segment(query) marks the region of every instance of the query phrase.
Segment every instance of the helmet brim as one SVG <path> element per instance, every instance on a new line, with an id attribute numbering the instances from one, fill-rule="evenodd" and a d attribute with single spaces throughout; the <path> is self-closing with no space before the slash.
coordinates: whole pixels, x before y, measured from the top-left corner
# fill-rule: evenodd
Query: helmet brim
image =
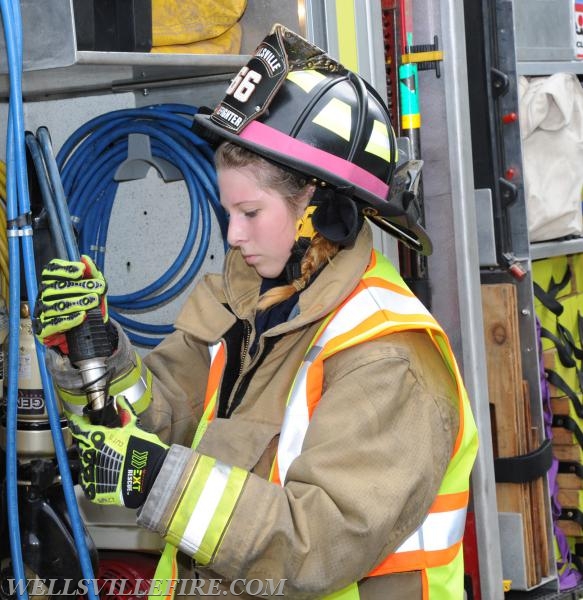
<path id="1" fill-rule="evenodd" d="M 427 256 L 431 254 L 433 250 L 433 245 L 425 229 L 416 223 L 414 224 L 405 224 L 398 218 L 386 218 L 378 216 L 368 216 L 369 220 L 391 236 L 396 238 L 408 247 L 421 254 Z"/>

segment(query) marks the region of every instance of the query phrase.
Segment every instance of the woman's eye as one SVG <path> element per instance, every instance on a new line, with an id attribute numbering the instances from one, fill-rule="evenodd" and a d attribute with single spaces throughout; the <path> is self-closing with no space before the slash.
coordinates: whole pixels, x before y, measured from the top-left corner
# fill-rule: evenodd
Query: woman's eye
<path id="1" fill-rule="evenodd" d="M 249 218 L 253 218 L 256 217 L 259 211 L 257 210 L 251 210 L 253 211 L 248 211 L 244 213 L 245 217 Z"/>

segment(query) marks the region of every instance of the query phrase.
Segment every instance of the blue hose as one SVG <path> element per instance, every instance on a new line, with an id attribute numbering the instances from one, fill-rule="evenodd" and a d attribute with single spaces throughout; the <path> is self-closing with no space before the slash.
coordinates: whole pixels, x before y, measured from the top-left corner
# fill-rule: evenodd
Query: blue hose
<path id="1" fill-rule="evenodd" d="M 22 239 L 22 252 L 28 299 L 36 298 L 37 290 L 28 189 L 24 134 L 21 76 L 22 68 L 22 29 L 19 1 L 0 0 L 0 8 L 2 16 L 9 68 L 10 91 L 7 148 L 7 216 L 9 243 L 10 277 L 9 330 L 6 455 L 8 520 L 11 554 L 17 597 L 27 600 L 26 579 L 21 549 L 19 525 L 17 469 L 18 465 L 16 437 L 17 421 L 20 308 L 20 263 L 18 237 Z M 45 397 L 45 401 L 64 495 L 83 577 L 91 582 L 94 577 L 70 472 L 53 385 L 45 364 L 44 347 L 36 340 L 36 350 Z M 87 593 L 89 600 L 98 599 L 90 585 Z"/>
<path id="2" fill-rule="evenodd" d="M 164 159 L 180 171 L 190 197 L 190 216 L 186 236 L 179 253 L 164 274 L 138 291 L 125 294 L 108 296 L 110 315 L 120 323 L 134 344 L 152 347 L 161 341 L 160 335 L 164 336 L 173 331 L 172 324 L 153 325 L 141 322 L 119 312 L 152 310 L 178 296 L 192 281 L 200 269 L 208 250 L 211 234 L 211 209 L 217 219 L 223 240 L 226 240 L 227 220 L 219 202 L 212 148 L 192 131 L 192 118 L 198 109 L 192 106 L 177 104 L 161 104 L 142 108 L 117 110 L 99 116 L 85 123 L 70 136 L 56 156 L 72 221 L 76 226 L 80 251 L 91 256 L 100 269 L 104 270 L 108 226 L 118 187 L 115 174 L 128 157 L 128 135 L 135 134 L 148 135 L 153 160 Z"/>
<path id="3" fill-rule="evenodd" d="M 63 237 L 67 255 L 70 260 L 80 260 L 80 255 L 74 230 L 68 213 L 68 209 L 63 187 L 58 168 L 53 152 L 49 133 L 46 127 L 40 127 L 37 131 L 37 137 L 40 147 L 43 160 L 46 167 L 48 177 L 52 190 L 52 194 L 57 214 L 62 215 L 59 220 L 61 233 Z M 66 218 L 62 217 L 66 214 Z"/>
<path id="4" fill-rule="evenodd" d="M 6 471 L 7 509 L 11 555 L 14 578 L 17 583 L 26 582 L 20 540 L 20 524 L 18 508 L 18 466 L 16 433 L 17 427 L 18 377 L 19 351 L 18 346 L 20 323 L 20 315 L 17 300 L 20 296 L 20 283 L 19 279 L 20 263 L 20 253 L 16 220 L 18 216 L 16 183 L 13 178 L 7 176 L 7 212 L 10 273 L 9 284 L 9 293 L 12 300 L 9 305 L 9 330 L 7 387 L 6 446 Z M 9 174 L 15 161 L 12 109 L 9 115 L 7 150 L 7 165 Z M 27 599 L 29 594 L 17 587 L 17 597 Z M 2 9 L 4 23 L 6 18 Z"/>
<path id="5" fill-rule="evenodd" d="M 0 0 L 0 8 L 2 16 L 9 67 L 10 90 L 7 147 L 7 222 L 9 250 L 9 263 L 11 271 L 9 282 L 10 297 L 9 310 L 9 345 L 8 352 L 6 438 L 6 472 L 7 506 L 10 548 L 14 579 L 17 584 L 16 593 L 19 598 L 29 599 L 25 584 L 22 588 L 17 585 L 26 582 L 20 539 L 20 523 L 18 507 L 18 465 L 16 432 L 17 428 L 18 377 L 19 351 L 18 346 L 20 323 L 20 314 L 18 300 L 20 296 L 20 261 L 18 237 L 18 194 L 17 183 L 14 176 L 10 177 L 17 169 L 16 145 L 18 122 L 22 123 L 22 112 L 18 111 L 20 98 L 20 84 L 18 76 L 21 70 L 21 50 L 16 37 L 13 8 L 7 0 Z"/>
<path id="6" fill-rule="evenodd" d="M 46 177 L 40 175 L 37 179 L 43 201 L 43 205 L 47 212 L 51 236 L 57 256 L 66 256 L 66 249 L 64 237 L 61 228 L 54 225 L 58 222 L 58 215 L 51 188 Z M 35 169 L 39 174 L 45 172 L 45 167 L 39 143 L 35 136 L 30 132 L 26 132 L 25 137 L 26 145 L 29 151 Z"/>

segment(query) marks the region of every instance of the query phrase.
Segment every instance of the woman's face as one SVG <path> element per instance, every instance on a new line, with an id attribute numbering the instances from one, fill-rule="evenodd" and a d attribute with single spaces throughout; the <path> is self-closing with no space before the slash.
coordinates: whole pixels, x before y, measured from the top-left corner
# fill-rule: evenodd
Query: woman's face
<path id="1" fill-rule="evenodd" d="M 283 270 L 289 258 L 295 237 L 297 219 L 302 215 L 308 200 L 296 214 L 282 195 L 274 190 L 261 187 L 254 174 L 255 166 L 239 168 L 229 168 L 223 167 L 218 170 L 218 181 L 221 203 L 229 216 L 228 234 L 227 238 L 230 245 L 239 248 L 247 264 L 253 267 L 261 277 L 272 278 L 278 276 Z"/>

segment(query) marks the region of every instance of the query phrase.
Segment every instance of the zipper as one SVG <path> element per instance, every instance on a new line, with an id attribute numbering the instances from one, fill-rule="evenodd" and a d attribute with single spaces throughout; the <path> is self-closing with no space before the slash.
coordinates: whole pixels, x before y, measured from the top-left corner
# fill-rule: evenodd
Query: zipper
<path id="1" fill-rule="evenodd" d="M 238 380 L 241 376 L 243 372 L 245 359 L 248 353 L 250 345 L 250 341 L 252 329 L 251 325 L 249 321 L 245 320 L 244 322 L 244 326 L 243 341 L 241 347 L 241 357 L 239 369 L 239 373 L 237 379 Z"/>
<path id="2" fill-rule="evenodd" d="M 242 374 L 243 369 L 240 370 L 239 376 L 231 394 L 229 404 L 226 413 L 228 419 L 240 404 L 248 389 L 250 382 L 256 371 L 261 365 L 265 357 L 271 350 L 280 336 L 267 337 L 260 341 L 258 349 L 245 374 Z"/>
<path id="3" fill-rule="evenodd" d="M 234 384 L 230 392 L 227 404 L 225 408 L 225 416 L 229 417 L 234 409 L 233 405 L 237 396 L 238 390 L 240 389 L 243 376 L 245 359 L 248 353 L 250 345 L 250 340 L 252 331 L 252 327 L 250 322 L 244 319 L 243 324 L 243 332 L 240 352 L 239 369 L 237 377 L 235 379 Z"/>
<path id="4" fill-rule="evenodd" d="M 246 320 L 238 320 L 232 329 L 227 332 L 224 337 L 226 354 L 225 355 L 225 369 L 222 375 L 219 392 L 217 416 L 222 418 L 226 417 L 233 397 L 234 390 L 238 387 L 237 383 L 243 375 L 244 371 L 244 360 L 249 351 L 252 326 L 250 322 Z"/>

